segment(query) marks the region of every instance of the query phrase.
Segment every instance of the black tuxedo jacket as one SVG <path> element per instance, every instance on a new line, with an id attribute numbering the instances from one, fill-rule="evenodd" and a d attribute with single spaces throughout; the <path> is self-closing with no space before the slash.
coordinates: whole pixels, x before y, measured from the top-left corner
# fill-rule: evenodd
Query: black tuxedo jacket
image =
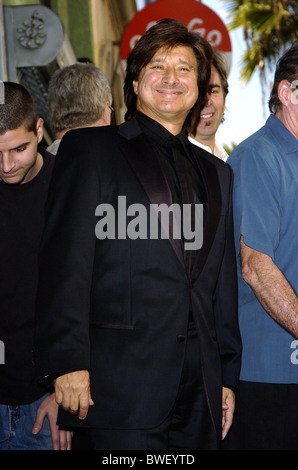
<path id="1" fill-rule="evenodd" d="M 40 281 L 37 304 L 35 357 L 39 377 L 84 369 L 90 370 L 92 397 L 95 403 L 84 422 L 65 412 L 61 412 L 60 423 L 65 424 L 111 428 L 147 428 L 159 425 L 171 410 L 177 394 L 184 359 L 189 313 L 192 309 L 198 332 L 203 375 L 210 410 L 217 432 L 221 434 L 221 398 L 222 386 L 237 388 L 240 366 L 241 344 L 237 320 L 237 292 L 231 204 L 232 174 L 230 167 L 203 150 L 191 145 L 203 176 L 208 198 L 203 243 L 198 253 L 190 280 L 186 275 L 180 241 L 175 239 L 132 239 L 128 237 L 99 240 L 94 233 L 99 218 L 95 215 L 96 207 L 104 203 L 117 209 L 119 196 L 126 196 L 127 207 L 135 203 L 141 204 L 149 210 L 150 204 L 172 203 L 170 190 L 150 144 L 134 119 L 119 126 L 82 129 L 68 132 L 63 139 L 57 157 L 47 207 L 47 222 L 40 254 Z"/>

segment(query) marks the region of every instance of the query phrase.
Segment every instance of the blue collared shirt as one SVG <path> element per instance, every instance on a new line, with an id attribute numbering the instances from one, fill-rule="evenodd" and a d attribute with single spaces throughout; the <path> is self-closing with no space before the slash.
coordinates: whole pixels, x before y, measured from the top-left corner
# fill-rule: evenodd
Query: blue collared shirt
<path id="1" fill-rule="evenodd" d="M 234 214 L 235 236 L 238 270 L 239 296 L 239 320 L 243 344 L 241 380 L 272 383 L 298 383 L 298 341 L 274 321 L 262 307 L 252 290 L 242 278 L 240 263 L 240 238 L 242 234 L 246 245 L 271 257 L 297 293 L 298 289 L 298 177 L 298 142 L 277 117 L 271 115 L 261 129 L 237 146 L 228 159 L 228 163 L 233 169 L 235 177 L 234 188 Z"/>

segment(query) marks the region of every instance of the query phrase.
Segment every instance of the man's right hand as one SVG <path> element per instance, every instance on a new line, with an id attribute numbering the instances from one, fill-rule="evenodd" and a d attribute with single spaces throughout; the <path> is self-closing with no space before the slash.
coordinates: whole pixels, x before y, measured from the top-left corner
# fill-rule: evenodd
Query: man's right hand
<path id="1" fill-rule="evenodd" d="M 91 397 L 90 390 L 90 383 L 89 372 L 85 370 L 77 371 L 66 374 L 59 377 L 55 380 L 55 388 L 56 402 L 60 405 L 67 411 L 73 414 L 79 413 L 78 414 L 79 419 L 85 419 L 89 409 L 94 403 Z"/>

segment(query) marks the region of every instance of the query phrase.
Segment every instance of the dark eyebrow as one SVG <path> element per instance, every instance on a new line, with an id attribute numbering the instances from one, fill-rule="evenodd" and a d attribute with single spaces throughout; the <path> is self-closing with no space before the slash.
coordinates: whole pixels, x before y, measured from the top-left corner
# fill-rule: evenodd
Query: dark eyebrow
<path id="1" fill-rule="evenodd" d="M 220 89 L 222 87 L 220 85 L 216 84 L 209 84 L 209 90 L 212 90 L 216 88 Z"/>
<path id="2" fill-rule="evenodd" d="M 194 69 L 194 65 L 188 61 L 187 61 L 180 59 L 179 58 L 179 63 L 183 65 L 187 65 L 190 69 Z"/>
<path id="3" fill-rule="evenodd" d="M 160 57 L 156 58 L 154 58 L 150 60 L 149 64 L 152 63 L 159 62 L 157 63 L 161 62 L 164 62 L 164 58 Z"/>
<path id="4" fill-rule="evenodd" d="M 22 147 L 26 146 L 30 144 L 30 142 L 26 142 L 22 143 L 16 147 L 11 149 L 12 150 L 16 150 Z"/>
<path id="5" fill-rule="evenodd" d="M 149 65 L 156 63 L 164 63 L 165 61 L 165 57 L 161 56 L 163 57 L 157 57 L 150 61 L 148 64 Z M 195 67 L 188 61 L 181 59 L 179 59 L 179 64 L 188 66 L 189 68 L 193 70 Z"/>

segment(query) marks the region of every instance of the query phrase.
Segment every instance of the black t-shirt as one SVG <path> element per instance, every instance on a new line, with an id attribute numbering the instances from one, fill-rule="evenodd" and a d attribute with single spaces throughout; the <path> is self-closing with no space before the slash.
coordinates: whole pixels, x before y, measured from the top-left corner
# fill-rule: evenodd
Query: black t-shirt
<path id="1" fill-rule="evenodd" d="M 36 383 L 35 376 L 33 352 L 35 299 L 38 279 L 38 251 L 44 224 L 44 209 L 54 161 L 54 157 L 43 149 L 39 147 L 39 152 L 43 157 L 44 162 L 41 169 L 34 179 L 25 184 L 10 185 L 0 180 L 0 341 L 4 342 L 5 356 L 4 364 L 0 364 L 0 404 L 19 405 L 33 402 L 44 394 L 45 390 Z"/>

